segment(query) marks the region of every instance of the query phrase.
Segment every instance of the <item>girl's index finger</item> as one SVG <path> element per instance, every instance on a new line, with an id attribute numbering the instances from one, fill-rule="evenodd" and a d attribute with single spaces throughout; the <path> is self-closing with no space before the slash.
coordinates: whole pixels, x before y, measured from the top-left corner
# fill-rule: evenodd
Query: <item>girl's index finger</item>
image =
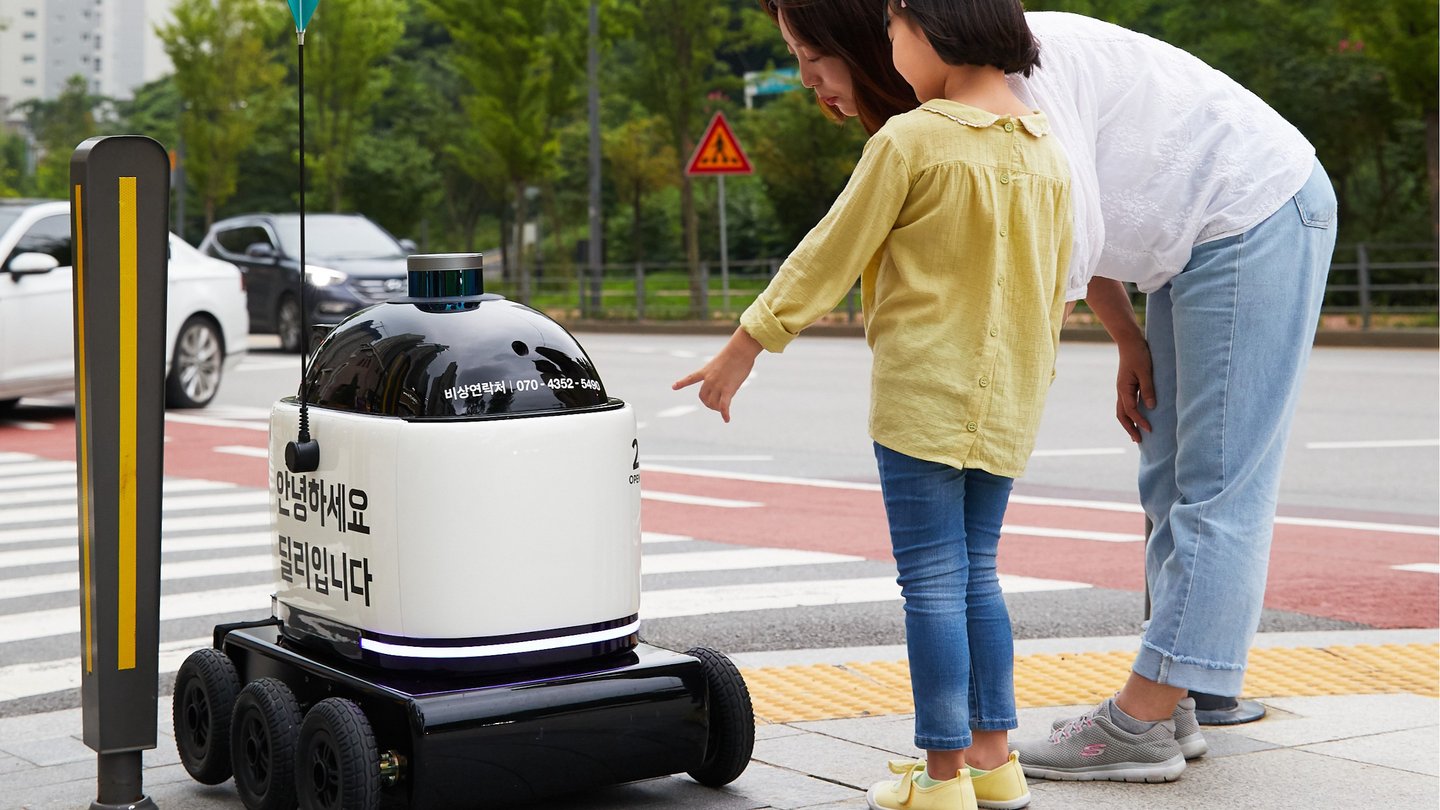
<path id="1" fill-rule="evenodd" d="M 704 376 L 702 372 L 697 371 L 684 377 L 672 384 L 672 390 L 679 390 L 694 384 L 703 380 Z"/>

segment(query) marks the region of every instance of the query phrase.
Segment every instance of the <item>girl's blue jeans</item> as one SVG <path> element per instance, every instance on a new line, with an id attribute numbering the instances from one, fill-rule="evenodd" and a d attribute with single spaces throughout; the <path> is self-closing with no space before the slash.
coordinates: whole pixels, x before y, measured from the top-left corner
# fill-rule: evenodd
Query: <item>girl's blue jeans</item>
<path id="1" fill-rule="evenodd" d="M 1144 410 L 1153 431 L 1142 435 L 1139 486 L 1142 504 L 1153 526 L 1147 549 L 1146 568 L 1152 608 L 1133 671 L 1155 682 L 1230 697 L 1240 693 L 1249 648 L 1261 615 L 1281 467 L 1302 378 L 1314 337 L 1336 234 L 1336 197 L 1318 161 L 1308 183 L 1280 210 L 1244 234 L 1198 245 L 1184 271 L 1147 299 L 1146 334 L 1152 358 L 1157 407 Z"/>
<path id="2" fill-rule="evenodd" d="M 998 579 L 996 557 L 1002 523 L 1013 481 L 975 469 L 958 469 L 912 457 L 875 444 L 877 465 L 904 602 L 908 654 L 915 709 L 915 746 L 924 750 L 958 750 L 972 746 L 971 730 L 1009 730 L 1017 726 L 1013 679 L 1013 641 L 1010 622 Z"/>

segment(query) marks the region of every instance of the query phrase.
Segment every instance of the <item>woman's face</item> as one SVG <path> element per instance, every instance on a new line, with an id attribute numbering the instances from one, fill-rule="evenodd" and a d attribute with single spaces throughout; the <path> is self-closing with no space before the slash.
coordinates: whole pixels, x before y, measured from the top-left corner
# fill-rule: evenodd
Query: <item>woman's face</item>
<path id="1" fill-rule="evenodd" d="M 823 103 L 847 117 L 854 117 L 858 115 L 854 97 L 850 70 L 843 60 L 836 57 L 821 54 L 812 47 L 800 41 L 786 23 L 783 12 L 779 16 L 779 28 L 790 52 L 797 57 L 801 81 L 804 86 L 813 90 Z"/>

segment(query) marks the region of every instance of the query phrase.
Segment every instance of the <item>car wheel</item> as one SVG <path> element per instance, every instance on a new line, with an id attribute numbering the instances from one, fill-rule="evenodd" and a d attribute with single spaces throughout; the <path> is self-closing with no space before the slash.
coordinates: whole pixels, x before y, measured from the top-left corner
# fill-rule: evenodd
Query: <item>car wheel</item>
<path id="1" fill-rule="evenodd" d="M 221 381 L 224 356 L 223 340 L 214 322 L 199 316 L 192 316 L 181 329 L 176 341 L 167 379 L 166 405 L 172 408 L 200 408 L 208 404 L 216 395 Z"/>
<path id="2" fill-rule="evenodd" d="M 276 316 L 276 331 L 280 338 L 282 349 L 287 352 L 297 353 L 302 351 L 303 341 L 303 320 L 299 304 L 295 298 L 287 295 L 282 298 L 278 306 Z"/>

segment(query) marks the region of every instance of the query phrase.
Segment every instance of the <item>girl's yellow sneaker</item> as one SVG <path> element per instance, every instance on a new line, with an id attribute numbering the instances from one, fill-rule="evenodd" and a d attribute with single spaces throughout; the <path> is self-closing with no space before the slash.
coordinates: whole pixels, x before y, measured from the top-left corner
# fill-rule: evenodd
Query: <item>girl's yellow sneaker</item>
<path id="1" fill-rule="evenodd" d="M 972 771 L 970 775 L 978 807 L 987 810 L 1017 810 L 1030 804 L 1030 792 L 1016 753 L 1011 752 L 1006 763 L 995 769 L 979 773 Z"/>
<path id="2" fill-rule="evenodd" d="M 976 796 L 968 770 L 961 770 L 955 778 L 935 783 L 928 787 L 923 787 L 915 781 L 924 771 L 926 762 L 910 760 L 891 760 L 888 765 L 890 770 L 901 778 L 875 783 L 866 794 L 871 810 L 977 810 Z"/>

